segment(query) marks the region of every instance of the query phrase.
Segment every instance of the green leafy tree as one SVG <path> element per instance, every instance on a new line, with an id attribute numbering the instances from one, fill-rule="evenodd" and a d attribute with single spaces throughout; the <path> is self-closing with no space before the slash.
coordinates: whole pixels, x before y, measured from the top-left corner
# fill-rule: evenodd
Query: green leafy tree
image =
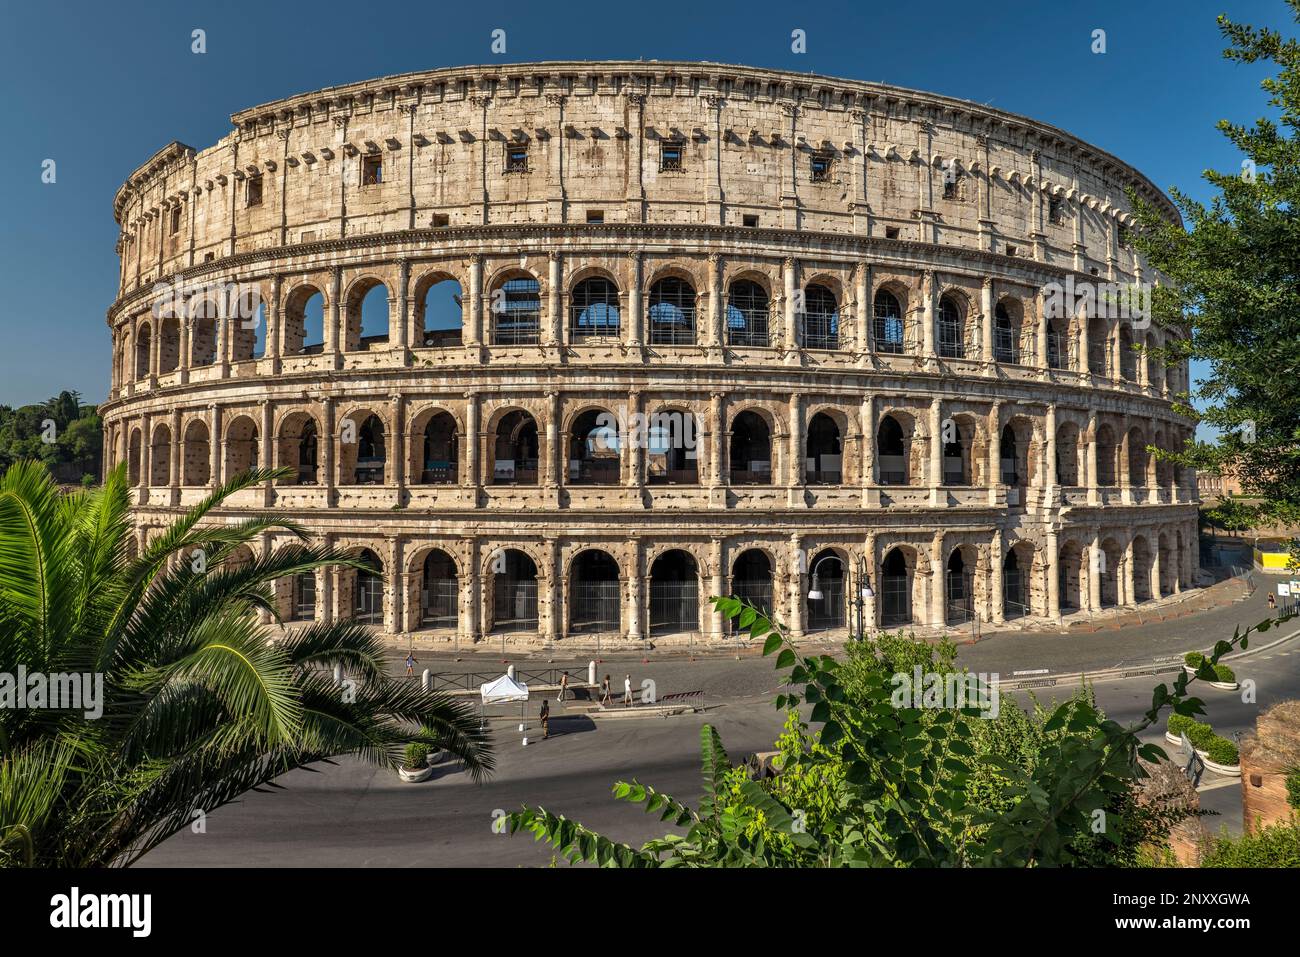
<path id="1" fill-rule="evenodd" d="M 1218 444 L 1194 442 L 1169 457 L 1182 464 L 1214 472 L 1235 471 L 1247 493 L 1262 500 L 1253 517 L 1254 522 L 1300 522 L 1300 390 L 1294 386 L 1300 374 L 1300 138 L 1300 47 L 1295 38 L 1218 17 L 1219 28 L 1229 43 L 1224 58 L 1241 64 L 1272 64 L 1277 72 L 1261 83 L 1277 118 L 1262 117 L 1249 126 L 1223 120 L 1217 126 L 1242 155 L 1242 168 L 1203 174 L 1217 193 L 1207 206 L 1176 190 L 1170 191 L 1189 228 L 1166 221 L 1153 206 L 1133 196 L 1139 227 L 1133 242 L 1167 281 L 1154 291 L 1154 317 L 1158 324 L 1180 328 L 1190 325 L 1190 336 L 1175 338 L 1160 350 L 1166 359 L 1208 359 L 1210 374 L 1186 401 L 1197 397 L 1207 404 L 1200 417 L 1221 432 Z M 1286 0 L 1299 21 L 1300 0 Z"/>
<path id="2" fill-rule="evenodd" d="M 275 641 L 253 612 L 274 611 L 273 582 L 325 566 L 358 564 L 321 548 L 297 543 L 233 568 L 222 564 L 235 549 L 271 531 L 303 534 L 295 524 L 268 516 L 219 525 L 204 521 L 229 495 L 285 474 L 256 470 L 237 476 L 163 531 L 137 558 L 130 555 L 129 492 L 122 468 L 115 469 L 101 489 L 62 494 L 46 471 L 35 463 L 18 463 L 0 481 L 0 673 L 102 674 L 102 716 L 88 719 L 83 709 L 0 708 L 0 865 L 79 867 L 128 865 L 190 822 L 195 811 L 209 812 L 292 769 L 347 753 L 396 770 L 410 741 L 445 749 L 479 779 L 493 768 L 493 751 L 472 710 L 444 695 L 387 675 L 383 644 L 369 629 L 349 621 L 309 625 Z"/>

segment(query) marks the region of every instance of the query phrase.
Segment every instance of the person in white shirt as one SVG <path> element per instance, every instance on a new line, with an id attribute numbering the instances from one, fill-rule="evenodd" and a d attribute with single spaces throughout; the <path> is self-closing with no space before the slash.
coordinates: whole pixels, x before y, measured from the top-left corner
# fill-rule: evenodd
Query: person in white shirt
<path id="1" fill-rule="evenodd" d="M 633 702 L 631 680 L 630 674 L 625 676 L 624 687 L 624 698 L 623 702 L 625 706 L 631 706 Z"/>

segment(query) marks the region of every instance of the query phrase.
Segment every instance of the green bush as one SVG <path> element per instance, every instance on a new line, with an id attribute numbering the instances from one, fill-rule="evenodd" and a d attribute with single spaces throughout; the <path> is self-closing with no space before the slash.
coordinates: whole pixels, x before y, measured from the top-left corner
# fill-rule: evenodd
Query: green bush
<path id="1" fill-rule="evenodd" d="M 1196 723 L 1193 717 L 1174 713 L 1169 716 L 1167 723 L 1167 728 L 1169 733 L 1176 736 L 1187 733 L 1192 725 Z"/>
<path id="2" fill-rule="evenodd" d="M 1295 768 L 1288 773 L 1285 780 L 1289 806 L 1300 811 L 1300 768 Z"/>
<path id="3" fill-rule="evenodd" d="M 1239 758 L 1238 748 L 1234 742 L 1215 735 L 1204 749 L 1209 760 L 1217 764 L 1227 766 L 1234 766 L 1238 764 Z"/>
<path id="4" fill-rule="evenodd" d="M 1300 821 L 1287 823 L 1278 823 L 1264 827 L 1258 833 L 1234 838 L 1224 834 L 1212 841 L 1201 859 L 1201 868 L 1291 868 L 1300 867 Z"/>
<path id="5" fill-rule="evenodd" d="M 1219 664 L 1214 666 L 1216 680 L 1223 683 L 1235 683 L 1235 673 L 1228 665 Z"/>
<path id="6" fill-rule="evenodd" d="M 1199 751 L 1207 751 L 1212 743 L 1217 738 L 1210 725 L 1200 722 L 1193 722 L 1186 732 L 1187 736 L 1195 748 Z"/>
<path id="7" fill-rule="evenodd" d="M 426 745 L 415 741 L 407 745 L 404 754 L 404 767 L 411 771 L 422 770 L 428 766 L 428 757 L 431 749 Z"/>
<path id="8" fill-rule="evenodd" d="M 1195 651 L 1185 654 L 1184 659 L 1185 664 L 1192 669 L 1197 669 L 1205 661 L 1205 655 L 1200 652 Z"/>

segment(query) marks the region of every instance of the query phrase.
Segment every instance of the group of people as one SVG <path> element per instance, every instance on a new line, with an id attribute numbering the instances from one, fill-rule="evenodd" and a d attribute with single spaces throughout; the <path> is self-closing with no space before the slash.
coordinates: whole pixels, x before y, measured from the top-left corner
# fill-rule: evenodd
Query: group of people
<path id="1" fill-rule="evenodd" d="M 600 704 L 612 706 L 613 702 L 612 696 L 611 675 L 605 674 L 600 687 L 601 691 Z M 549 738 L 549 725 L 550 713 L 549 702 L 543 699 L 539 716 L 543 731 L 543 739 Z M 631 676 L 627 673 L 624 680 L 624 692 L 622 702 L 624 706 L 631 706 L 634 702 L 632 690 Z M 568 695 L 569 673 L 564 671 L 560 680 L 557 701 L 562 704 Z"/>

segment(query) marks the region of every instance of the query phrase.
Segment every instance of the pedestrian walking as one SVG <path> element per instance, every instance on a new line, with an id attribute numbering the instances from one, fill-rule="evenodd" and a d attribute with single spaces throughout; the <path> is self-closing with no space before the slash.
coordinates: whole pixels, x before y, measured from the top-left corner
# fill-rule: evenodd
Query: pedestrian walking
<path id="1" fill-rule="evenodd" d="M 631 679 L 630 674 L 625 675 L 623 704 L 630 707 L 633 703 Z"/>
<path id="2" fill-rule="evenodd" d="M 1276 608 L 1276 599 L 1274 593 L 1270 592 L 1267 597 L 1267 601 L 1269 609 L 1271 610 Z"/>
<path id="3" fill-rule="evenodd" d="M 568 671 L 564 671 L 559 686 L 559 693 L 558 702 L 563 703 L 566 699 L 566 695 L 569 679 Z"/>
<path id="4" fill-rule="evenodd" d="M 409 650 L 405 660 L 406 668 L 406 675 L 412 677 L 415 675 L 413 669 L 417 661 L 412 652 Z"/>
<path id="5" fill-rule="evenodd" d="M 540 712 L 540 721 L 543 731 L 543 739 L 549 739 L 549 725 L 550 709 L 547 701 L 543 700 Z"/>
<path id="6" fill-rule="evenodd" d="M 601 693 L 600 704 L 603 706 L 607 705 L 612 706 L 611 678 L 610 674 L 606 674 L 603 679 L 601 686 Z"/>

